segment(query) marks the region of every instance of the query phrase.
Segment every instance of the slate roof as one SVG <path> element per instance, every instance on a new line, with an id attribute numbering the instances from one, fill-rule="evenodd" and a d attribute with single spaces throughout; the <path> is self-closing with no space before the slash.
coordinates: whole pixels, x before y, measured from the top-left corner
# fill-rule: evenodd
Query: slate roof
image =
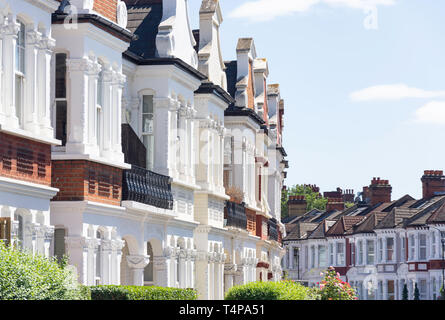
<path id="1" fill-rule="evenodd" d="M 354 234 L 367 233 L 373 233 L 376 226 L 379 222 L 387 216 L 387 213 L 375 212 L 373 212 L 367 216 L 360 222 L 354 226 L 353 227 L 353 232 Z"/>
<path id="2" fill-rule="evenodd" d="M 426 225 L 429 219 L 433 214 L 434 213 L 440 209 L 445 202 L 445 196 L 433 196 L 427 203 L 421 207 L 423 209 L 420 211 L 411 218 L 405 221 L 405 227 L 410 227 L 421 226 Z"/>
<path id="3" fill-rule="evenodd" d="M 326 236 L 341 236 L 349 234 L 353 233 L 352 232 L 352 227 L 356 224 L 363 220 L 365 218 L 362 216 L 343 216 L 326 232 Z"/>
<path id="4" fill-rule="evenodd" d="M 158 28 L 162 19 L 163 10 L 162 9 L 162 0 L 124 0 L 127 6 L 128 16 L 128 20 L 127 29 L 129 30 L 138 36 L 137 40 L 132 41 L 128 50 L 137 55 L 143 58 L 153 58 L 157 56 L 156 47 L 156 39 L 158 32 Z"/>
<path id="5" fill-rule="evenodd" d="M 300 240 L 306 237 L 309 232 L 315 229 L 318 225 L 314 223 L 298 223 L 293 226 L 295 227 L 291 229 L 291 230 L 283 240 L 285 241 Z"/>
<path id="6" fill-rule="evenodd" d="M 444 204 L 438 209 L 427 219 L 427 223 L 432 223 L 430 224 L 437 223 L 445 223 L 445 201 Z"/>

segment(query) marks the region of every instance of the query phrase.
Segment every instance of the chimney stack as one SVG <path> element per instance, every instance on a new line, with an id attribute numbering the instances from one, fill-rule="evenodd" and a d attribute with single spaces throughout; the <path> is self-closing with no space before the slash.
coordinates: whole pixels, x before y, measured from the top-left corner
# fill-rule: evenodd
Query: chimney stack
<path id="1" fill-rule="evenodd" d="M 392 188 L 388 180 L 383 180 L 379 178 L 373 178 L 369 187 L 369 193 L 370 203 L 372 206 L 377 204 L 380 203 L 391 202 L 391 198 Z"/>
<path id="2" fill-rule="evenodd" d="M 345 204 L 342 198 L 328 198 L 328 202 L 326 207 L 326 211 L 331 211 L 335 210 L 342 211 L 345 209 Z"/>
<path id="3" fill-rule="evenodd" d="M 445 193 L 445 177 L 442 170 L 438 171 L 430 170 L 426 170 L 421 178 L 423 190 L 423 198 L 430 198 L 437 194 Z"/>
<path id="4" fill-rule="evenodd" d="M 304 215 L 307 211 L 307 202 L 304 196 L 290 196 L 288 202 L 288 213 L 290 217 L 295 217 Z"/>

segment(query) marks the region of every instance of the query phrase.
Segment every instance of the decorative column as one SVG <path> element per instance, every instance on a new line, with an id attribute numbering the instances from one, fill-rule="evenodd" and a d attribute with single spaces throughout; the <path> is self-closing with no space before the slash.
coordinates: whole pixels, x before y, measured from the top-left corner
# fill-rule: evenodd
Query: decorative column
<path id="1" fill-rule="evenodd" d="M 86 146 L 88 142 L 87 133 L 88 121 L 93 121 L 93 119 L 88 119 L 88 110 L 89 94 L 90 93 L 94 95 L 93 92 L 89 92 L 90 89 L 88 83 L 89 77 L 88 73 L 95 68 L 94 62 L 87 58 L 82 58 L 78 59 L 67 59 L 67 68 L 70 87 L 69 91 L 71 92 L 70 104 L 73 108 L 68 108 L 67 138 L 66 149 L 66 153 L 83 154 L 86 152 Z"/>
<path id="2" fill-rule="evenodd" d="M 19 120 L 16 115 L 15 108 L 15 68 L 16 64 L 15 57 L 16 44 L 19 30 L 20 30 L 20 24 L 16 22 L 14 16 L 9 15 L 4 27 L 3 54 L 3 68 L 4 66 L 3 78 L 4 88 L 2 92 L 4 93 L 3 100 L 3 107 L 5 118 L 5 122 L 8 127 L 17 128 L 19 127 Z"/>
<path id="3" fill-rule="evenodd" d="M 182 249 L 179 252 L 179 262 L 178 266 L 179 270 L 179 278 L 178 280 L 179 284 L 179 288 L 186 288 L 187 286 L 187 261 L 186 263 L 187 254 L 186 250 Z"/>
<path id="4" fill-rule="evenodd" d="M 46 258 L 50 256 L 50 247 L 54 236 L 54 232 L 55 230 L 54 226 L 45 226 L 44 229 L 44 245 L 43 252 Z"/>
<path id="5" fill-rule="evenodd" d="M 108 285 L 112 284 L 112 259 L 111 261 L 112 255 L 112 241 L 110 240 L 101 240 L 101 245 L 102 253 L 101 257 L 102 257 L 101 265 L 102 269 L 101 278 L 101 284 L 106 285 Z"/>
<path id="6" fill-rule="evenodd" d="M 97 135 L 97 126 L 99 122 L 97 118 L 97 91 L 99 74 L 101 70 L 101 65 L 97 61 L 96 57 L 90 57 L 90 67 L 87 71 L 88 81 L 88 103 L 87 112 L 89 121 L 88 122 L 88 142 L 90 146 L 92 153 L 99 156 L 100 152 L 100 148 L 101 144 Z"/>
<path id="7" fill-rule="evenodd" d="M 84 237 L 72 236 L 66 236 L 65 239 L 66 252 L 69 258 L 68 264 L 76 266 L 79 277 L 79 282 L 85 285 L 94 284 L 93 282 L 89 283 L 88 282 L 88 243 Z"/>
<path id="8" fill-rule="evenodd" d="M 115 240 L 111 240 L 111 250 L 112 248 L 111 257 L 111 269 L 110 284 L 116 285 L 120 285 L 120 268 L 122 257 L 122 250 L 125 244 L 126 243 L 122 240 L 114 239 Z"/>
<path id="9" fill-rule="evenodd" d="M 26 55 L 26 87 L 24 105 L 24 129 L 38 134 L 40 130 L 38 109 L 39 103 L 39 95 L 43 94 L 37 88 L 41 89 L 40 77 L 41 67 L 38 60 L 38 53 L 40 50 L 40 46 L 42 38 L 42 34 L 36 30 L 29 30 L 26 34 L 26 45 L 27 49 L 25 53 Z"/>
<path id="10" fill-rule="evenodd" d="M 235 264 L 225 264 L 224 267 L 224 293 L 227 293 L 229 289 L 233 287 L 235 283 L 235 279 L 237 272 L 237 265 Z"/>
<path id="11" fill-rule="evenodd" d="M 152 258 L 153 264 L 153 268 L 154 284 L 155 286 L 168 287 L 168 267 L 167 258 L 163 256 L 160 256 L 156 257 L 156 256 Z"/>
<path id="12" fill-rule="evenodd" d="M 113 126 L 115 128 L 112 141 L 113 143 L 113 149 L 117 158 L 118 156 L 123 163 L 124 159 L 124 156 L 122 152 L 121 137 L 122 112 L 122 94 L 124 86 L 126 81 L 126 77 L 119 70 L 115 70 L 115 77 L 113 85 L 113 101 L 112 108 L 115 116 L 113 118 L 114 121 Z"/>
<path id="13" fill-rule="evenodd" d="M 101 156 L 105 158 L 113 158 L 112 143 L 113 120 L 112 99 L 112 89 L 114 77 L 114 72 L 111 68 L 109 64 L 103 66 L 102 76 L 103 74 L 102 80 L 103 94 L 102 117 L 103 123 L 102 128 L 103 128 L 102 132 L 103 136 L 102 140 L 103 144 L 102 145 Z"/>
<path id="14" fill-rule="evenodd" d="M 38 120 L 40 124 L 40 131 L 42 135 L 48 138 L 53 138 L 54 132 L 51 123 L 51 85 L 50 81 L 51 75 L 51 60 L 53 51 L 52 50 L 55 46 L 55 40 L 48 37 L 44 37 L 40 40 L 40 44 L 38 54 L 38 70 L 39 106 L 38 111 L 39 115 Z"/>
<path id="15" fill-rule="evenodd" d="M 129 255 L 128 257 L 127 255 L 127 260 L 128 266 L 132 269 L 133 273 L 133 285 L 138 286 L 143 286 L 144 284 L 144 269 L 149 263 L 149 256 L 145 255 Z"/>

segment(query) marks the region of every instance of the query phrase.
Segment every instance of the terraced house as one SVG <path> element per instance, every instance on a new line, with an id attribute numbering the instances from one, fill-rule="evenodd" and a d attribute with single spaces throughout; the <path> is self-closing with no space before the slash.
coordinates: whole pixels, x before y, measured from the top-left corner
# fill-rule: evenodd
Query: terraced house
<path id="1" fill-rule="evenodd" d="M 234 285 L 255 281 L 279 280 L 282 274 L 281 261 L 284 251 L 280 242 L 286 230 L 281 222 L 281 194 L 288 164 L 283 146 L 284 104 L 278 84 L 268 84 L 268 64 L 266 59 L 258 58 L 253 39 L 240 39 L 236 49 L 237 61 L 225 61 L 221 52 L 219 30 L 224 20 L 218 0 L 203 0 L 199 15 L 199 30 L 191 30 L 187 0 L 4 0 L 0 2 L 1 35 L 0 120 L 0 238 L 15 242 L 24 248 L 59 257 L 67 253 L 70 263 L 76 267 L 79 281 L 85 285 L 107 284 L 151 285 L 197 289 L 201 299 L 223 299 L 225 291 Z"/>
<path id="2" fill-rule="evenodd" d="M 445 229 L 445 177 L 442 171 L 427 170 L 421 178 L 423 191 L 423 199 L 417 200 L 408 195 L 396 200 L 391 199 L 392 188 L 388 181 L 374 178 L 369 186 L 364 188 L 354 206 L 347 209 L 338 208 L 324 212 L 314 211 L 286 219 L 286 227 L 288 233 L 284 240 L 287 253 L 283 262 L 291 278 L 305 281 L 310 285 L 314 285 L 321 280 L 320 274 L 329 266 L 334 266 L 342 278 L 356 288 L 361 299 L 376 300 L 402 300 L 405 284 L 409 299 L 413 299 L 416 283 L 420 293 L 420 299 L 431 300 L 438 298 L 440 289 L 443 285 Z M 292 202 L 304 201 L 304 199 L 292 199 Z M 335 199 L 335 203 L 341 203 L 341 199 Z"/>

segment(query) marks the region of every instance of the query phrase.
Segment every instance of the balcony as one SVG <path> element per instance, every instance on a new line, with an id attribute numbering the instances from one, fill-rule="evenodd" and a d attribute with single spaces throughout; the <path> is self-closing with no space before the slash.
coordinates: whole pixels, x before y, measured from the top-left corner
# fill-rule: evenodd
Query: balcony
<path id="1" fill-rule="evenodd" d="M 279 231 L 277 221 L 277 220 L 273 218 L 268 221 L 268 228 L 269 240 L 273 240 L 278 242 L 279 235 Z"/>
<path id="2" fill-rule="evenodd" d="M 133 165 L 132 164 L 132 169 L 124 171 L 123 175 L 122 194 L 122 201 L 134 201 L 159 208 L 171 210 L 173 207 L 173 197 L 171 189 L 171 177 L 160 175 L 146 169 Z"/>
<path id="3" fill-rule="evenodd" d="M 225 214 L 225 219 L 227 220 L 226 227 L 232 227 L 247 230 L 247 218 L 245 209 L 245 205 L 244 203 L 240 204 L 234 202 L 226 201 Z"/>

